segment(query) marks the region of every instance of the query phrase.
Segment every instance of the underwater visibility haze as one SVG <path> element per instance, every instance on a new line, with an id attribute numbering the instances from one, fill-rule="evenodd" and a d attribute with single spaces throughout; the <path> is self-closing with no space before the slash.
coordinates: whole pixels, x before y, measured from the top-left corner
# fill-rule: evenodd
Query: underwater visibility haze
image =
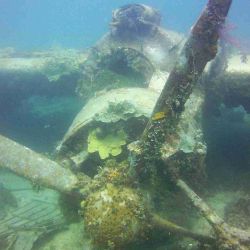
<path id="1" fill-rule="evenodd" d="M 250 16 L 250 2 L 246 0 L 146 0 L 137 3 L 127 0 L 0 0 L 0 250 L 142 250 L 250 250 Z"/>
<path id="2" fill-rule="evenodd" d="M 100 38 L 104 34 L 108 31 L 111 14 L 114 9 L 127 4 L 135 3 L 134 1 L 122 0 L 93 0 L 76 0 L 72 1 L 64 0 L 56 0 L 52 1 L 46 0 L 0 0 L 0 7 L 1 11 L 0 20 L 0 43 L 1 47 L 13 47 L 27 50 L 32 49 L 43 49 L 56 46 L 79 48 L 84 48 L 93 46 Z M 206 0 L 159 0 L 157 1 L 147 0 L 139 3 L 148 5 L 160 10 L 162 17 L 162 25 L 170 29 L 187 34 L 195 21 L 206 4 Z M 230 17 L 229 21 L 234 27 L 234 31 L 243 39 L 250 39 L 249 25 L 250 19 L 248 11 L 250 5 L 249 1 L 240 0 L 233 2 L 229 15 Z"/>

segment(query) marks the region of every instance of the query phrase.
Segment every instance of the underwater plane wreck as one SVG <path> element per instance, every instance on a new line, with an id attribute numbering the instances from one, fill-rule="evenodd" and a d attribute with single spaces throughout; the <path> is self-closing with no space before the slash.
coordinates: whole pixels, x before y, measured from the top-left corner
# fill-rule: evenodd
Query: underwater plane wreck
<path id="1" fill-rule="evenodd" d="M 78 112 L 52 154 L 48 155 L 36 152 L 10 136 L 8 129 L 2 129 L 0 137 L 0 205 L 0 249 L 28 250 L 35 249 L 97 249 L 173 249 L 250 250 L 250 199 L 249 186 L 250 170 L 248 165 L 236 171 L 230 164 L 230 156 L 223 157 L 223 151 L 217 141 L 219 131 L 226 130 L 225 126 L 241 127 L 242 131 L 240 145 L 244 144 L 246 135 L 250 134 L 250 68 L 249 55 L 243 56 L 220 39 L 220 34 L 231 6 L 232 0 L 209 0 L 187 37 L 174 31 L 161 28 L 161 14 L 152 7 L 141 4 L 130 4 L 117 9 L 113 13 L 109 31 L 96 45 L 84 52 L 73 50 L 52 50 L 40 52 L 17 52 L 9 48 L 0 50 L 0 106 L 9 106 L 8 110 L 0 108 L 1 118 L 4 124 L 15 127 L 9 120 L 4 120 L 17 106 L 19 112 L 28 110 L 38 120 L 46 121 L 44 130 L 51 129 L 47 120 L 57 116 L 57 131 L 61 125 L 63 117 L 72 112 L 70 106 L 73 95 L 81 104 L 75 108 Z M 12 185 L 17 175 L 29 180 L 22 189 Z M 249 155 L 242 148 L 236 163 L 249 161 Z M 227 173 L 233 173 L 235 181 L 232 190 L 228 190 Z M 48 100 L 54 100 L 49 107 Z M 19 95 L 12 95 L 17 90 Z"/>

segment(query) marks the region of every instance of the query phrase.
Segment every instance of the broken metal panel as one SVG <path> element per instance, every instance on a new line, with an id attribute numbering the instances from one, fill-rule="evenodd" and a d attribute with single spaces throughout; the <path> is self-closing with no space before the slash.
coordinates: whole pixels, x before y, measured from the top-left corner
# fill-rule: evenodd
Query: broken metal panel
<path id="1" fill-rule="evenodd" d="M 20 231 L 30 230 L 37 231 L 44 231 L 49 232 L 59 228 L 63 226 L 65 222 L 63 215 L 60 211 L 57 204 L 51 203 L 33 199 L 22 206 L 18 208 L 13 212 L 9 213 L 4 219 L 0 221 L 0 239 L 4 238 L 10 235 L 15 234 Z"/>
<path id="2" fill-rule="evenodd" d="M 8 245 L 8 249 L 19 250 L 28 250 L 32 249 L 34 244 L 40 237 L 44 236 L 53 231 L 63 229 L 66 225 L 66 221 L 62 213 L 59 208 L 57 203 L 47 202 L 37 199 L 31 199 L 21 206 L 13 210 L 12 209 L 4 219 L 0 220 L 0 242 L 4 242 Z"/>

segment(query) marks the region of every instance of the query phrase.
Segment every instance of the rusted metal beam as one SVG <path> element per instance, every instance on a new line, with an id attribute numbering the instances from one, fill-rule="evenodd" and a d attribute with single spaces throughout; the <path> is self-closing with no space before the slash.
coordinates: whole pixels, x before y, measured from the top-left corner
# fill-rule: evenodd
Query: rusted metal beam
<path id="1" fill-rule="evenodd" d="M 182 180 L 178 179 L 176 183 L 178 187 L 182 190 L 191 201 L 192 203 L 209 223 L 215 231 L 216 240 L 216 244 L 218 249 L 229 250 L 250 250 L 250 233 L 246 231 L 233 227 L 229 225 L 212 210 L 193 190 Z"/>
<path id="2" fill-rule="evenodd" d="M 179 236 L 183 237 L 187 237 L 191 238 L 200 242 L 200 243 L 213 245 L 216 243 L 215 238 L 214 238 L 210 236 L 197 233 L 193 232 L 174 223 L 168 220 L 163 218 L 156 214 L 152 214 L 151 225 L 152 227 L 158 230 L 160 229 L 162 232 L 166 232 L 169 236 L 169 233 L 172 233 Z"/>

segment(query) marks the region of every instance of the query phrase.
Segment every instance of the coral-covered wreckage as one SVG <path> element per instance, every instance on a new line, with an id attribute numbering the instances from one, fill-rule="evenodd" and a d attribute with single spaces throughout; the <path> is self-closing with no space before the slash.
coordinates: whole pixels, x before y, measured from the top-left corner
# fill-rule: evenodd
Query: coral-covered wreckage
<path id="1" fill-rule="evenodd" d="M 69 89 L 84 100 L 85 105 L 76 116 L 63 138 L 57 146 L 54 158 L 50 159 L 4 136 L 0 135 L 0 166 L 28 179 L 39 186 L 43 186 L 59 191 L 66 201 L 62 206 L 74 205 L 72 210 L 79 210 L 84 220 L 84 228 L 91 240 L 91 249 L 142 249 L 145 244 L 152 245 L 152 249 L 156 249 L 161 244 L 167 244 L 170 249 L 210 249 L 245 250 L 250 249 L 250 225 L 245 221 L 243 229 L 230 226 L 227 222 L 234 223 L 233 217 L 250 198 L 243 197 L 228 213 L 225 221 L 192 190 L 202 193 L 206 185 L 206 162 L 207 148 L 204 137 L 203 114 L 217 111 L 221 103 L 228 106 L 242 105 L 248 112 L 250 108 L 250 70 L 237 72 L 237 66 L 232 62 L 239 57 L 235 55 L 228 59 L 222 52 L 217 55 L 219 34 L 231 5 L 231 0 L 210 0 L 193 28 L 188 38 L 160 27 L 161 18 L 159 12 L 149 6 L 138 4 L 127 5 L 114 11 L 110 31 L 92 48 L 84 54 L 76 51 L 55 51 L 24 54 L 15 52 L 10 49 L 1 51 L 0 67 L 0 78 L 4 79 L 4 84 L 0 82 L 1 93 L 10 93 L 13 88 L 12 81 L 17 81 L 15 86 L 20 92 L 14 104 L 20 104 L 28 96 L 40 93 L 47 94 L 47 89 L 65 95 Z M 189 200 L 211 227 L 201 233 L 193 231 L 188 225 L 194 212 L 191 208 L 185 208 Z M 18 232 L 12 231 L 0 232 L 0 245 L 2 240 L 1 233 L 8 236 Z M 30 79 L 38 79 L 39 86 L 30 88 L 33 83 Z M 242 212 L 241 216 L 249 216 L 249 206 Z M 34 242 L 25 248 L 30 249 L 39 236 L 35 236 Z M 27 88 L 22 86 L 26 80 Z M 14 246 L 11 242 L 8 249 Z M 210 62 L 210 67 L 205 66 Z"/>

